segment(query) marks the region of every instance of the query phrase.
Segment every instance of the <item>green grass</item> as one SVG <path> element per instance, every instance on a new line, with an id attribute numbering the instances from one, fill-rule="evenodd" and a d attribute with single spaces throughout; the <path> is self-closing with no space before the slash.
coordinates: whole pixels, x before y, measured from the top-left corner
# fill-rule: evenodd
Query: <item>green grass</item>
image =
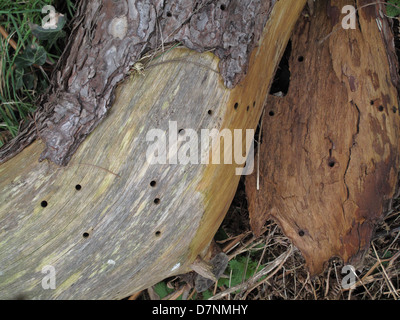
<path id="1" fill-rule="evenodd" d="M 0 67 L 1 71 L 0 78 L 0 147 L 10 139 L 17 135 L 21 124 L 36 107 L 35 102 L 39 96 L 47 87 L 49 83 L 49 76 L 64 47 L 66 34 L 60 32 L 51 39 L 43 40 L 41 36 L 32 32 L 32 25 L 42 26 L 42 19 L 47 15 L 41 11 L 44 6 L 49 5 L 66 10 L 60 12 L 71 18 L 75 9 L 72 0 L 63 1 L 47 0 L 15 1 L 4 0 L 0 2 L 0 24 L 16 44 L 16 49 L 11 46 L 4 36 L 0 36 Z"/>

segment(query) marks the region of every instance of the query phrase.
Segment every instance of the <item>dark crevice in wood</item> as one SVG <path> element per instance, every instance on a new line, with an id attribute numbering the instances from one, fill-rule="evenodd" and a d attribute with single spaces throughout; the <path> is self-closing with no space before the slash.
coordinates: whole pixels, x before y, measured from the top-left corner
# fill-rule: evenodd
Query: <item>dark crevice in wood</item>
<path id="1" fill-rule="evenodd" d="M 289 89 L 290 83 L 290 70 L 289 61 L 291 54 L 292 48 L 292 44 L 290 40 L 289 41 L 282 57 L 278 67 L 270 90 L 270 94 L 277 94 L 281 91 L 283 97 L 286 95 Z"/>

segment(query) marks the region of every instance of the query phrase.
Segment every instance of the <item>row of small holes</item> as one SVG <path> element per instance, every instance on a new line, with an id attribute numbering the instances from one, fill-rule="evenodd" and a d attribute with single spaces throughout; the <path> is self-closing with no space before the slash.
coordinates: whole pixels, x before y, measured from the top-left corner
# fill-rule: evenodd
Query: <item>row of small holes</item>
<path id="1" fill-rule="evenodd" d="M 237 110 L 239 107 L 239 103 L 236 102 L 234 105 L 234 109 Z M 249 105 L 246 107 L 246 111 L 249 111 L 250 107 Z M 254 100 L 253 105 L 253 109 L 255 107 L 256 103 Z"/>
<path id="2" fill-rule="evenodd" d="M 156 180 L 155 182 L 154 180 L 150 182 L 150 186 L 153 187 L 157 186 L 156 185 Z M 89 233 L 88 232 L 84 232 L 83 235 L 84 238 L 88 238 L 89 237 Z M 159 204 L 160 203 L 160 199 L 158 198 L 157 197 L 154 201 L 155 204 Z M 160 233 L 162 232 L 158 231 L 154 234 L 158 237 L 162 234 Z M 79 188 L 76 189 L 79 190 L 80 190 L 80 186 L 81 185 L 77 185 L 77 187 L 79 186 Z M 46 204 L 47 206 L 47 203 Z"/>
<path id="3" fill-rule="evenodd" d="M 47 207 L 48 203 L 47 201 L 43 200 L 41 203 L 41 205 L 43 208 Z M 84 232 L 82 236 L 84 237 L 82 238 L 87 238 L 89 237 L 89 233 L 88 232 Z M 150 186 L 153 187 L 157 186 L 156 185 L 156 180 L 155 182 L 154 180 L 150 182 Z M 82 189 L 81 185 L 77 184 L 75 187 L 75 189 L 78 191 Z M 158 198 L 157 197 L 154 201 L 155 204 L 159 204 L 160 203 L 160 199 Z M 161 235 L 161 232 L 159 231 L 158 230 L 155 234 L 157 237 Z"/>
<path id="4" fill-rule="evenodd" d="M 154 180 L 153 180 L 150 182 L 150 186 L 154 188 L 157 184 L 158 183 Z M 158 205 L 160 203 L 160 199 L 159 198 L 155 198 L 154 201 L 154 203 Z M 155 234 L 156 237 L 159 237 L 161 235 L 161 231 L 156 231 Z M 182 128 L 180 131 L 183 130 Z"/>
<path id="5" fill-rule="evenodd" d="M 76 190 L 79 191 L 82 189 L 82 186 L 79 184 L 78 183 L 75 187 Z M 90 234 L 88 232 L 84 232 L 82 236 L 84 237 L 82 238 L 88 238 Z"/>
<path id="6" fill-rule="evenodd" d="M 150 186 L 153 187 L 157 186 L 156 185 L 156 180 L 155 182 L 154 180 L 150 182 Z M 154 201 L 155 204 L 160 204 L 160 200 L 159 198 L 155 198 Z M 180 129 L 178 132 L 178 134 L 184 134 L 185 130 L 184 129 Z M 161 235 L 161 231 L 157 231 L 155 234 L 157 237 Z M 212 110 L 209 110 L 207 111 L 208 115 L 212 115 Z M 225 6 L 223 5 L 221 5 L 221 9 L 223 10 L 225 9 Z M 169 16 L 168 13 L 167 11 L 167 16 Z M 255 101 L 254 104 L 255 106 Z M 224 8 L 222 8 L 223 6 Z"/>
<path id="7" fill-rule="evenodd" d="M 48 206 L 48 202 L 44 200 L 42 201 L 41 202 L 41 207 L 45 208 L 46 207 Z M 80 184 L 77 184 L 75 187 L 76 190 L 79 191 L 83 188 L 82 187 Z M 89 234 L 90 233 L 87 232 L 83 233 L 83 237 L 86 238 L 90 237 L 89 236 Z"/>
<path id="8" fill-rule="evenodd" d="M 179 135 L 183 135 L 185 133 L 185 129 L 179 129 L 178 132 Z M 211 110 L 209 110 L 207 111 L 208 115 L 212 115 L 213 113 L 213 111 Z"/>
<path id="9" fill-rule="evenodd" d="M 42 201 L 41 202 L 41 207 L 45 208 L 46 206 L 47 208 L 48 202 L 44 200 Z M 77 191 L 81 190 L 82 186 L 81 188 L 81 185 L 77 184 L 75 187 L 75 188 Z"/>
<path id="10" fill-rule="evenodd" d="M 153 180 L 150 182 L 150 186 L 154 188 L 156 185 L 157 184 L 155 180 Z M 159 198 L 155 198 L 154 201 L 155 204 L 159 204 L 160 203 L 160 199 Z"/>
<path id="11" fill-rule="evenodd" d="M 384 107 L 381 105 L 378 106 L 378 111 L 382 112 L 384 111 Z M 396 113 L 397 111 L 397 109 L 394 105 L 392 108 L 393 113 Z M 371 99 L 370 103 L 372 106 L 376 103 L 372 100 Z"/>

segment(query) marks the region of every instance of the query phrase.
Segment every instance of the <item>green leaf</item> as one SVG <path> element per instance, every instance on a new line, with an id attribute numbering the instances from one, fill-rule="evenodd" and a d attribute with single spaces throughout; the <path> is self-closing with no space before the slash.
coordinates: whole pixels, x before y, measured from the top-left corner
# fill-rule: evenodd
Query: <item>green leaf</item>
<path id="1" fill-rule="evenodd" d="M 46 79 L 39 77 L 37 85 L 37 88 L 36 89 L 39 94 L 43 93 L 47 88 L 49 84 L 48 83 Z"/>
<path id="2" fill-rule="evenodd" d="M 153 288 L 155 292 L 156 292 L 160 299 L 164 298 L 165 297 L 169 294 L 173 292 L 173 290 L 168 288 L 165 282 L 158 282 Z"/>
<path id="3" fill-rule="evenodd" d="M 33 64 L 42 65 L 46 62 L 47 54 L 44 48 L 45 47 L 39 46 L 35 47 L 29 46 L 24 50 L 24 52 L 16 57 L 15 62 L 16 66 L 21 69 L 33 65 Z"/>
<path id="4" fill-rule="evenodd" d="M 16 68 L 15 71 L 15 89 L 17 90 L 21 88 L 22 88 L 23 84 L 24 69 L 20 68 Z"/>
<path id="5" fill-rule="evenodd" d="M 34 87 L 34 83 L 35 77 L 33 73 L 29 73 L 24 75 L 23 80 L 25 87 L 29 90 L 33 89 Z"/>
<path id="6" fill-rule="evenodd" d="M 246 257 L 240 256 L 230 261 L 227 270 L 228 275 L 232 274 L 230 286 L 233 287 L 239 284 L 253 276 L 256 271 L 257 266 L 258 262 Z M 222 285 L 229 286 L 229 279 L 225 278 L 220 278 L 217 284 Z M 261 270 L 262 266 L 260 265 L 257 271 Z M 247 268 L 245 267 L 247 263 Z"/>
<path id="7" fill-rule="evenodd" d="M 34 24 L 30 24 L 30 27 L 33 35 L 40 40 L 50 40 L 54 41 L 61 37 L 65 36 L 65 32 L 63 31 L 62 30 L 66 22 L 66 20 L 65 16 L 61 15 L 58 16 L 58 21 L 56 25 L 56 28 L 53 29 L 49 28 L 44 28 L 38 25 Z"/>
<path id="8" fill-rule="evenodd" d="M 215 235 L 215 239 L 216 241 L 220 241 L 224 240 L 228 238 L 228 236 L 224 229 L 223 228 L 219 228 L 216 234 Z"/>
<path id="9" fill-rule="evenodd" d="M 213 293 L 209 290 L 205 290 L 207 291 L 202 292 L 202 296 L 203 300 L 207 300 L 213 296 Z"/>
<path id="10" fill-rule="evenodd" d="M 387 15 L 390 17 L 395 17 L 399 15 L 400 15 L 400 0 L 389 0 L 387 4 Z M 394 5 L 391 5 L 392 4 Z"/>

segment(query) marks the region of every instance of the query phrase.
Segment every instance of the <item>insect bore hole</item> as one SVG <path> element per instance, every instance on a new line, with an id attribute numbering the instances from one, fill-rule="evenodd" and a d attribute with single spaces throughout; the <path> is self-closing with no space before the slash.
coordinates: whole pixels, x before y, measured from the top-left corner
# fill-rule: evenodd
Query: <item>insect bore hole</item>
<path id="1" fill-rule="evenodd" d="M 239 106 L 240 105 L 236 102 L 234 105 L 234 109 L 237 110 Z"/>
<path id="2" fill-rule="evenodd" d="M 222 11 L 226 10 L 226 5 L 225 4 L 221 4 L 220 8 Z"/>
<path id="3" fill-rule="evenodd" d="M 378 109 L 381 113 L 384 109 L 384 108 L 381 104 L 378 108 Z"/>
<path id="4" fill-rule="evenodd" d="M 88 238 L 89 237 L 89 233 L 88 232 L 84 232 L 82 236 L 84 237 L 82 238 Z"/>
<path id="5" fill-rule="evenodd" d="M 75 187 L 76 190 L 79 191 L 82 189 L 82 186 L 79 184 L 78 183 Z"/>
<path id="6" fill-rule="evenodd" d="M 154 180 L 150 182 L 150 186 L 153 187 L 157 186 L 156 185 L 156 180 L 155 182 Z"/>
<path id="7" fill-rule="evenodd" d="M 300 237 L 303 237 L 305 234 L 306 233 L 302 230 L 298 230 L 300 231 L 298 233 Z"/>
<path id="8" fill-rule="evenodd" d="M 157 204 L 161 203 L 160 202 L 160 200 L 161 199 L 158 198 L 154 199 L 154 203 Z"/>
<path id="9" fill-rule="evenodd" d="M 155 234 L 156 237 L 159 237 L 161 235 L 161 231 L 156 231 Z"/>
<path id="10" fill-rule="evenodd" d="M 46 201 L 42 201 L 41 203 L 41 207 L 45 208 L 46 206 L 47 208 L 48 202 Z"/>
<path id="11" fill-rule="evenodd" d="M 331 160 L 328 162 L 328 166 L 332 168 L 335 166 L 335 161 Z"/>

